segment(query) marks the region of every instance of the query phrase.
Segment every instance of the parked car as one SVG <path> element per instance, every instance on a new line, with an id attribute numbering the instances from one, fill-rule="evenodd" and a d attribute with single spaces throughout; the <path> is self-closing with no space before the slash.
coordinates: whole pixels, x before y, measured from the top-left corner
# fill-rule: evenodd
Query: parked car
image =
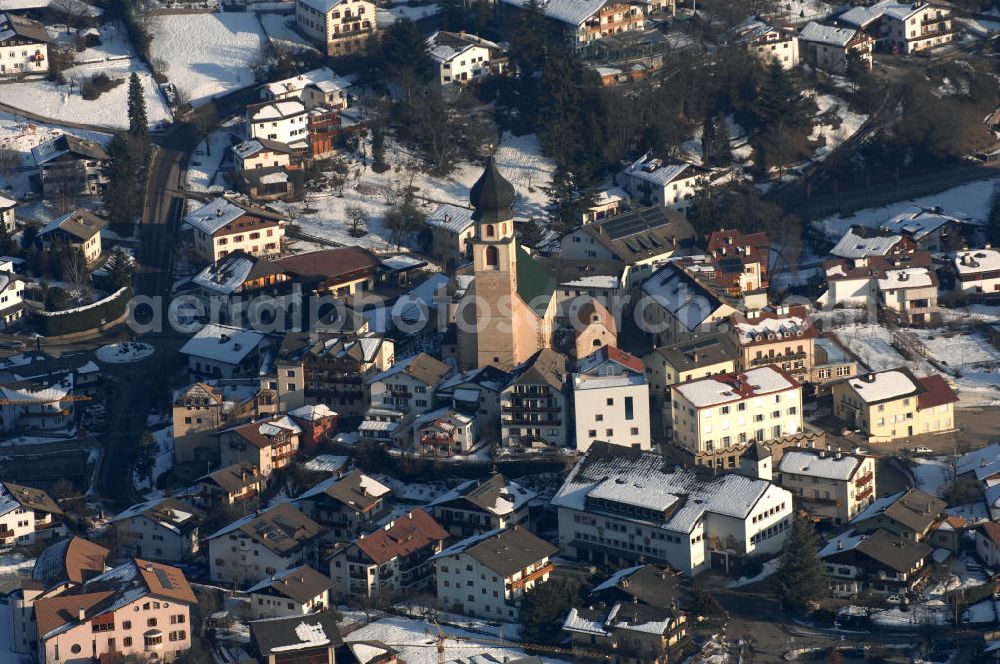
<path id="1" fill-rule="evenodd" d="M 914 447 L 912 451 L 917 454 L 926 454 L 933 453 L 933 450 L 927 447 L 923 446 Z"/>

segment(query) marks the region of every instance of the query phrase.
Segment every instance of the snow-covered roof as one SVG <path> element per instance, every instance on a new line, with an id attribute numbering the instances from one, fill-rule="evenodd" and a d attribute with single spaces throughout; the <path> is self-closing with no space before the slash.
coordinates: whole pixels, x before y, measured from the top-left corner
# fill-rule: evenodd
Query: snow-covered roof
<path id="1" fill-rule="evenodd" d="M 207 359 L 227 364 L 237 365 L 259 346 L 264 338 L 264 334 L 231 326 L 212 324 L 208 324 L 196 333 L 179 351 L 183 354 Z"/>
<path id="2" fill-rule="evenodd" d="M 663 457 L 658 454 L 596 442 L 573 469 L 552 500 L 552 505 L 580 511 L 608 513 L 621 517 L 622 513 L 611 508 L 600 507 L 588 502 L 588 498 L 603 501 L 597 505 L 620 504 L 633 511 L 636 507 L 666 513 L 666 518 L 648 522 L 666 529 L 687 534 L 707 513 L 745 519 L 771 485 L 768 481 L 730 474 L 707 480 L 700 479 L 694 471 L 675 467 L 665 470 Z M 626 518 L 647 521 L 633 512 Z"/>
<path id="3" fill-rule="evenodd" d="M 439 496 L 428 505 L 433 506 L 447 503 L 463 498 L 468 500 L 488 512 L 501 517 L 515 512 L 538 495 L 534 492 L 525 488 L 515 482 L 507 480 L 498 474 L 487 480 L 470 480 Z"/>
<path id="4" fill-rule="evenodd" d="M 298 115 L 304 114 L 306 110 L 303 102 L 297 99 L 286 99 L 282 100 L 258 104 L 248 108 L 248 121 L 253 122 L 274 121 L 283 119 Z"/>
<path id="5" fill-rule="evenodd" d="M 845 233 L 830 251 L 831 255 L 844 258 L 861 258 L 873 256 L 885 256 L 903 239 L 901 235 L 892 234 L 886 235 L 874 234 L 868 237 L 856 234 L 852 227 Z"/>
<path id="6" fill-rule="evenodd" d="M 7 209 L 16 206 L 17 202 L 2 196 L 0 196 L 0 209 Z"/>
<path id="7" fill-rule="evenodd" d="M 881 290 L 887 290 L 913 288 L 922 288 L 934 286 L 935 282 L 929 269 L 924 267 L 912 267 L 892 270 L 886 270 L 883 277 L 878 279 L 878 285 Z"/>
<path id="8" fill-rule="evenodd" d="M 986 465 L 991 465 L 1000 460 L 1000 444 L 994 443 L 984 447 L 964 454 L 959 457 L 956 462 L 956 474 L 960 475 L 975 471 L 977 469 Z"/>
<path id="9" fill-rule="evenodd" d="M 870 374 L 860 377 L 849 379 L 848 383 L 867 404 L 914 394 L 918 391 L 918 386 L 911 374 L 902 370 L 895 369 Z"/>
<path id="10" fill-rule="evenodd" d="M 621 281 L 619 277 L 614 275 L 593 275 L 576 278 L 559 284 L 560 287 L 572 287 L 576 288 L 617 289 L 621 287 Z"/>
<path id="11" fill-rule="evenodd" d="M 771 334 L 781 337 L 786 334 L 799 335 L 810 327 L 809 322 L 802 317 L 789 315 L 788 316 L 762 317 L 751 322 L 749 320 L 743 319 L 735 324 L 741 345 L 751 343 L 760 340 L 767 339 Z"/>
<path id="12" fill-rule="evenodd" d="M 217 263 L 210 264 L 191 279 L 192 284 L 210 291 L 228 295 L 233 293 L 245 283 L 257 260 L 249 255 L 233 254 L 233 256 Z"/>
<path id="13" fill-rule="evenodd" d="M 307 470 L 318 472 L 337 472 L 344 468 L 350 460 L 349 456 L 342 455 L 320 454 L 305 463 L 303 467 Z"/>
<path id="14" fill-rule="evenodd" d="M 664 186 L 681 177 L 689 177 L 698 175 L 695 166 L 687 162 L 655 158 L 644 155 L 626 168 L 626 174 L 660 187 Z"/>
<path id="15" fill-rule="evenodd" d="M 538 5 L 543 14 L 549 18 L 574 26 L 580 26 L 591 16 L 598 11 L 606 4 L 607 0 L 542 0 Z M 523 8 L 529 6 L 529 0 L 500 0 L 506 4 Z"/>
<path id="16" fill-rule="evenodd" d="M 315 405 L 305 405 L 291 411 L 289 411 L 288 415 L 295 418 L 310 421 L 314 421 L 325 418 L 337 416 L 337 412 L 333 411 L 326 404 L 317 404 Z"/>
<path id="17" fill-rule="evenodd" d="M 444 230 L 454 234 L 460 234 L 469 228 L 473 224 L 472 215 L 474 210 L 450 204 L 442 204 L 435 209 L 426 219 L 426 223 L 430 226 Z"/>
<path id="18" fill-rule="evenodd" d="M 340 4 L 344 0 L 296 0 L 303 5 L 321 13 L 325 14 Z"/>
<path id="19" fill-rule="evenodd" d="M 837 535 L 827 542 L 821 549 L 818 555 L 822 559 L 839 552 L 854 550 L 864 539 L 864 535 L 859 534 L 854 531 L 848 531 Z"/>
<path id="20" fill-rule="evenodd" d="M 839 16 L 837 21 L 859 28 L 863 28 L 885 16 L 901 21 L 905 21 L 909 18 L 923 9 L 926 5 L 919 3 L 913 3 L 905 4 L 896 2 L 892 0 L 883 0 L 871 6 L 857 6 L 853 7 Z"/>
<path id="21" fill-rule="evenodd" d="M 334 73 L 329 67 L 321 67 L 293 77 L 270 83 L 264 86 L 272 96 L 279 97 L 300 92 L 305 88 L 311 85 L 324 92 L 330 92 L 338 90 L 345 90 L 351 86 L 350 82 Z"/>
<path id="22" fill-rule="evenodd" d="M 985 273 L 986 272 L 1000 271 L 1000 251 L 990 248 L 956 252 L 953 260 L 956 269 L 960 275 Z"/>
<path id="23" fill-rule="evenodd" d="M 244 208 L 224 198 L 219 197 L 185 216 L 184 221 L 189 225 L 207 234 L 211 235 L 228 224 L 236 220 L 247 212 Z"/>
<path id="24" fill-rule="evenodd" d="M 851 455 L 829 454 L 808 450 L 786 450 L 779 464 L 779 470 L 784 473 L 807 476 L 826 479 L 846 481 L 850 479 L 864 459 Z"/>
<path id="25" fill-rule="evenodd" d="M 430 57 L 437 63 L 445 63 L 473 48 L 478 47 L 493 50 L 499 50 L 499 45 L 471 34 L 437 31 L 427 38 Z"/>
<path id="26" fill-rule="evenodd" d="M 674 316 L 690 331 L 695 330 L 711 317 L 722 305 L 721 300 L 702 286 L 682 269 L 673 263 L 669 263 L 641 283 L 643 292 L 653 298 L 656 303 Z"/>
<path id="27" fill-rule="evenodd" d="M 764 366 L 741 373 L 721 374 L 672 386 L 672 388 L 682 395 L 696 408 L 710 407 L 742 400 L 776 392 L 797 388 L 797 383 L 775 366 Z"/>
<path id="28" fill-rule="evenodd" d="M 800 30 L 799 35 L 800 40 L 819 43 L 841 47 L 846 47 L 858 32 L 852 28 L 830 26 L 811 21 Z"/>
<path id="29" fill-rule="evenodd" d="M 943 226 L 954 223 L 964 223 L 969 221 L 969 217 L 961 213 L 945 214 L 939 208 L 931 209 L 918 208 L 914 211 L 903 213 L 882 224 L 880 228 L 905 235 L 916 240 L 920 240 Z"/>

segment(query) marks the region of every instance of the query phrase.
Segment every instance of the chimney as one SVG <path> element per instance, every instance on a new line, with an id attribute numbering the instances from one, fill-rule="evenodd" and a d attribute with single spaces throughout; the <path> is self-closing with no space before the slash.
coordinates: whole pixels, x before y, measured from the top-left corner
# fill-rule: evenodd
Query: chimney
<path id="1" fill-rule="evenodd" d="M 843 541 L 842 539 L 838 539 L 837 544 L 837 550 L 842 550 L 843 548 Z"/>

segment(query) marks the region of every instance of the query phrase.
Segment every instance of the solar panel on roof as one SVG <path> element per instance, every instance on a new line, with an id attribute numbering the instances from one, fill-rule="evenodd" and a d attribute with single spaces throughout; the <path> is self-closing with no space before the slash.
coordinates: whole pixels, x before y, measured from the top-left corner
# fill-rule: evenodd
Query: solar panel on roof
<path id="1" fill-rule="evenodd" d="M 159 582 L 164 589 L 169 590 L 175 589 L 174 588 L 173 584 L 164 570 L 157 568 L 154 571 L 154 572 Z"/>

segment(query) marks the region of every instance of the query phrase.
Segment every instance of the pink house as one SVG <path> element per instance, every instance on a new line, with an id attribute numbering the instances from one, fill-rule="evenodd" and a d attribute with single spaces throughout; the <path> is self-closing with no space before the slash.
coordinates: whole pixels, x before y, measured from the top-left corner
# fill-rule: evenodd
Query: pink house
<path id="1" fill-rule="evenodd" d="M 317 448 L 321 443 L 337 434 L 337 414 L 324 404 L 303 406 L 288 413 L 289 417 L 302 428 L 301 440 L 300 444 L 303 449 L 310 450 Z"/>
<path id="2" fill-rule="evenodd" d="M 183 573 L 175 567 L 137 559 L 114 568 L 56 596 L 38 600 L 34 605 L 38 632 L 38 659 L 43 664 L 81 664 L 95 660 L 105 664 L 132 655 L 145 659 L 171 659 L 191 646 L 190 608 L 197 601 Z"/>

